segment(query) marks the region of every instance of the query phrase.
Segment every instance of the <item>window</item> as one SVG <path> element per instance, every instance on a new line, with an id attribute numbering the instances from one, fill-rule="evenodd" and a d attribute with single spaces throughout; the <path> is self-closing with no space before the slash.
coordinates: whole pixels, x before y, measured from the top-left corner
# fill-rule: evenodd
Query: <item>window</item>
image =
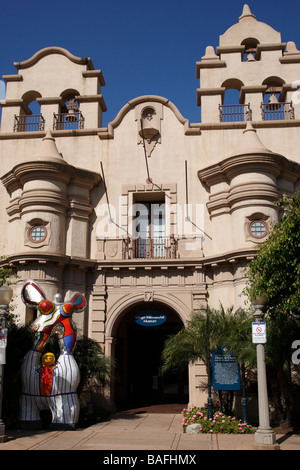
<path id="1" fill-rule="evenodd" d="M 136 203 L 135 220 L 134 218 L 135 229 L 135 258 L 161 258 L 165 256 L 165 204 L 161 202 L 141 202 Z"/>
<path id="2" fill-rule="evenodd" d="M 256 238 L 260 238 L 264 237 L 267 233 L 268 232 L 268 228 L 267 223 L 261 220 L 253 220 L 249 225 L 249 230 L 251 235 Z"/>
<path id="3" fill-rule="evenodd" d="M 26 225 L 24 232 L 24 242 L 25 246 L 28 246 L 34 249 L 39 249 L 40 247 L 49 245 L 51 237 L 51 222 L 47 221 L 40 218 L 35 218 L 25 223 Z"/>
<path id="4" fill-rule="evenodd" d="M 31 228 L 29 231 L 29 240 L 35 243 L 39 243 L 43 241 L 44 241 L 47 236 L 47 231 L 45 227 L 41 225 L 37 225 L 32 227 Z"/>

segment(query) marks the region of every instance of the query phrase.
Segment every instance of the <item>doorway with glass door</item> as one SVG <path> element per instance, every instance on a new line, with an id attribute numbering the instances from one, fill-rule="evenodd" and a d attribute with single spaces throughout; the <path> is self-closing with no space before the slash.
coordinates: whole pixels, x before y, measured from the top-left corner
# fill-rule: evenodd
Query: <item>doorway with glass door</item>
<path id="1" fill-rule="evenodd" d="M 135 204 L 135 216 L 134 220 L 135 224 L 135 233 L 134 256 L 136 258 L 166 258 L 165 235 L 165 203 L 161 201 L 149 202 L 143 201 Z"/>

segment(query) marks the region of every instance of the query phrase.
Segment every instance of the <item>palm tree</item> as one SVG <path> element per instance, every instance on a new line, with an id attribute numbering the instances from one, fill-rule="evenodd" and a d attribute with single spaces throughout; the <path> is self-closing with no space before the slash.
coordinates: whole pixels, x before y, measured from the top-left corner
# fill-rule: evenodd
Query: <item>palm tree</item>
<path id="1" fill-rule="evenodd" d="M 255 365 L 256 358 L 255 347 L 251 340 L 251 325 L 252 319 L 248 312 L 239 309 L 234 312 L 232 307 L 226 310 L 221 305 L 219 310 L 208 308 L 205 312 L 193 314 L 190 320 L 185 327 L 176 334 L 168 338 L 165 343 L 165 347 L 162 354 L 164 370 L 174 367 L 183 368 L 190 362 L 201 361 L 206 365 L 208 377 L 208 415 L 212 418 L 211 379 L 211 353 L 220 347 L 235 354 L 237 360 L 244 368 L 245 364 L 251 366 Z M 225 392 L 219 391 L 219 398 L 221 407 L 223 411 L 231 414 L 233 402 L 233 391 Z"/>
<path id="2" fill-rule="evenodd" d="M 205 312 L 198 313 L 194 313 L 187 325 L 175 335 L 171 336 L 166 340 L 164 349 L 162 354 L 163 360 L 163 369 L 166 370 L 172 367 L 176 367 L 180 368 L 184 367 L 190 362 L 194 362 L 199 359 L 207 365 L 207 351 L 212 351 L 221 346 L 235 353 L 239 362 L 254 365 L 256 360 L 255 349 L 251 341 L 251 325 L 252 319 L 248 312 L 239 309 L 234 312 L 232 307 L 226 310 L 221 305 L 219 310 L 208 307 Z"/>

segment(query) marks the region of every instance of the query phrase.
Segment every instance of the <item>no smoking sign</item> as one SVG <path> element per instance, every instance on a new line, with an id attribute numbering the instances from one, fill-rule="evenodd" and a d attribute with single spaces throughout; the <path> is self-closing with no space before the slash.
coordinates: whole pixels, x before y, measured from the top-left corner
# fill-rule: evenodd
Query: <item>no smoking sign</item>
<path id="1" fill-rule="evenodd" d="M 263 322 L 256 322 L 252 323 L 252 342 L 256 344 L 262 344 L 266 343 L 266 324 Z"/>

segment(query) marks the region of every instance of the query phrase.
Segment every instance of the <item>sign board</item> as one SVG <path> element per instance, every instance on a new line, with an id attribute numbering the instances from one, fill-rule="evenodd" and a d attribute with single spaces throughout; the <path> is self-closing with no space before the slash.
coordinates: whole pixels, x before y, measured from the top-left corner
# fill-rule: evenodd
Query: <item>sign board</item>
<path id="1" fill-rule="evenodd" d="M 256 344 L 263 344 L 267 342 L 266 337 L 266 324 L 263 322 L 253 322 L 252 325 L 252 342 Z"/>
<path id="2" fill-rule="evenodd" d="M 7 328 L 1 328 L 0 326 L 0 364 L 6 364 L 6 353 L 7 339 L 7 335 L 8 331 Z"/>
<path id="3" fill-rule="evenodd" d="M 1 328 L 0 326 L 0 348 L 6 348 L 7 344 L 7 335 L 8 331 L 7 328 Z"/>
<path id="4" fill-rule="evenodd" d="M 161 312 L 156 310 L 143 310 L 143 311 L 135 315 L 135 322 L 140 325 L 143 326 L 157 326 L 163 324 L 166 320 L 167 318 L 168 317 Z"/>
<path id="5" fill-rule="evenodd" d="M 213 386 L 214 390 L 240 390 L 240 370 L 238 362 L 237 364 L 236 356 L 233 354 L 225 352 L 221 347 L 217 350 L 212 352 L 212 366 Z"/>

